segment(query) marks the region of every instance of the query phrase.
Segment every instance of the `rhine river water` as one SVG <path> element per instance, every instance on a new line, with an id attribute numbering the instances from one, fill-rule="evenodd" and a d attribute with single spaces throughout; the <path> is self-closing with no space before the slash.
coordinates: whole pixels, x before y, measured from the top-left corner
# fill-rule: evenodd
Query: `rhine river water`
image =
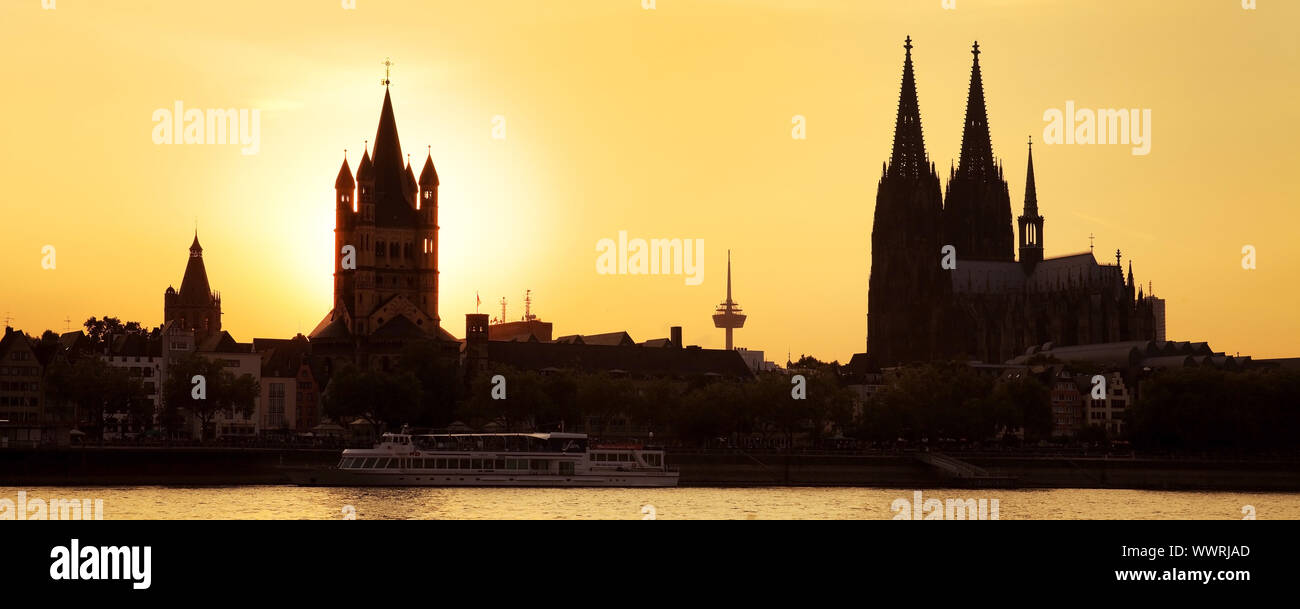
<path id="1" fill-rule="evenodd" d="M 275 486 L 181 487 L 142 486 L 138 487 L 0 487 L 0 500 L 17 501 L 19 491 L 26 491 L 26 499 L 102 499 L 103 519 L 343 519 L 350 509 L 357 519 L 640 519 L 652 516 L 657 519 L 892 519 L 896 513 L 890 507 L 896 499 L 913 500 L 915 489 L 774 487 L 760 488 L 579 489 L 439 488 L 340 488 Z M 1257 519 L 1300 519 L 1300 493 L 1271 493 L 1071 489 L 1016 490 L 922 489 L 924 499 L 997 499 L 1000 519 L 1239 519 L 1253 511 Z"/>

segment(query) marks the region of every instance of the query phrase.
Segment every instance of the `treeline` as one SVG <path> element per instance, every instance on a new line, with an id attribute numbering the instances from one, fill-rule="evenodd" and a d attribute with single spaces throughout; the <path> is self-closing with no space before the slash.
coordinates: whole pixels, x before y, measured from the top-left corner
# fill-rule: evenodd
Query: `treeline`
<path id="1" fill-rule="evenodd" d="M 495 367 L 476 375 L 468 386 L 461 382 L 455 369 L 415 347 L 403 355 L 389 372 L 348 367 L 335 372 L 323 399 L 323 413 L 337 421 L 349 422 L 358 418 L 393 428 L 404 423 L 419 427 L 444 428 L 456 420 L 477 429 L 494 422 L 500 431 L 563 430 L 603 435 L 654 433 L 658 439 L 671 439 L 687 445 L 702 445 L 740 436 L 779 440 L 791 445 L 796 434 L 817 439 L 828 429 L 853 424 L 853 394 L 840 383 L 831 366 L 807 373 L 797 386 L 788 375 L 762 374 L 755 381 L 742 383 L 702 377 L 687 379 L 636 379 L 608 374 L 557 370 L 544 373 Z"/>
<path id="2" fill-rule="evenodd" d="M 968 365 L 958 362 L 937 362 L 902 368 L 891 375 L 886 385 L 867 401 L 854 433 L 860 438 L 885 443 L 901 440 L 908 442 L 951 440 L 970 443 L 987 441 L 1002 432 L 1023 429 L 1025 442 L 1034 442 L 1048 439 L 1052 430 L 1050 395 L 1046 385 L 1028 372 L 1020 377 L 993 379 L 979 374 Z"/>
<path id="3" fill-rule="evenodd" d="M 1183 368 L 1163 371 L 1146 380 L 1141 386 L 1140 396 L 1130 413 L 1130 433 L 1135 446 L 1146 449 L 1184 453 L 1262 453 L 1293 454 L 1300 446 L 1300 371 L 1271 369 L 1234 372 L 1205 368 Z"/>

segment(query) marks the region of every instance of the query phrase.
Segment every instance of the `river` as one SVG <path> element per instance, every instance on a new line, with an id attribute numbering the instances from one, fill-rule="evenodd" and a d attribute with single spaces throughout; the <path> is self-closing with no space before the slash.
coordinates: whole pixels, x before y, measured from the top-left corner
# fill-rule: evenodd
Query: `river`
<path id="1" fill-rule="evenodd" d="M 27 500 L 76 499 L 102 500 L 103 519 L 346 519 L 512 519 L 892 519 L 899 501 L 913 502 L 915 489 L 818 487 L 618 489 L 407 488 L 333 488 L 281 486 L 171 487 L 151 486 L 117 487 L 0 487 L 0 507 L 17 501 L 22 490 Z M 924 489 L 921 499 L 997 500 L 998 519 L 1241 519 L 1253 513 L 1257 519 L 1300 519 L 1300 493 L 1271 493 L 1075 489 L 1010 490 Z"/>

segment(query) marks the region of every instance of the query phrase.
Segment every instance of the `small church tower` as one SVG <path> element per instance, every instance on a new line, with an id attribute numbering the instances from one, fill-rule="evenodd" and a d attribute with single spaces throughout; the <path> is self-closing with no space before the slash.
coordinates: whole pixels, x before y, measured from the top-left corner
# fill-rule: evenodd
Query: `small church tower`
<path id="1" fill-rule="evenodd" d="M 1039 213 L 1037 205 L 1031 140 L 1029 144 L 1028 163 L 1023 214 L 1018 217 L 1019 233 L 1019 258 L 1027 275 L 1032 272 L 1036 265 L 1044 259 L 1044 248 L 1043 235 L 1044 219 Z"/>
<path id="2" fill-rule="evenodd" d="M 164 298 L 164 323 L 173 323 L 182 329 L 194 331 L 196 341 L 221 333 L 221 305 L 219 293 L 211 290 L 202 256 L 202 248 L 198 240 L 196 231 L 189 253 L 189 257 L 179 292 L 168 286 Z"/>

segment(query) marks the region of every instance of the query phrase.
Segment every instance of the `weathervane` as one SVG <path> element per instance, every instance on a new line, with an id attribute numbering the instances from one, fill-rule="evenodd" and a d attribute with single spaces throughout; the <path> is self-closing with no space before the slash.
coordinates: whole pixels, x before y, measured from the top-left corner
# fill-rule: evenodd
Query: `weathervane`
<path id="1" fill-rule="evenodd" d="M 391 84 L 390 75 L 390 69 L 393 64 L 389 58 L 386 58 L 384 63 L 385 67 L 385 79 L 380 83 L 386 87 Z"/>

